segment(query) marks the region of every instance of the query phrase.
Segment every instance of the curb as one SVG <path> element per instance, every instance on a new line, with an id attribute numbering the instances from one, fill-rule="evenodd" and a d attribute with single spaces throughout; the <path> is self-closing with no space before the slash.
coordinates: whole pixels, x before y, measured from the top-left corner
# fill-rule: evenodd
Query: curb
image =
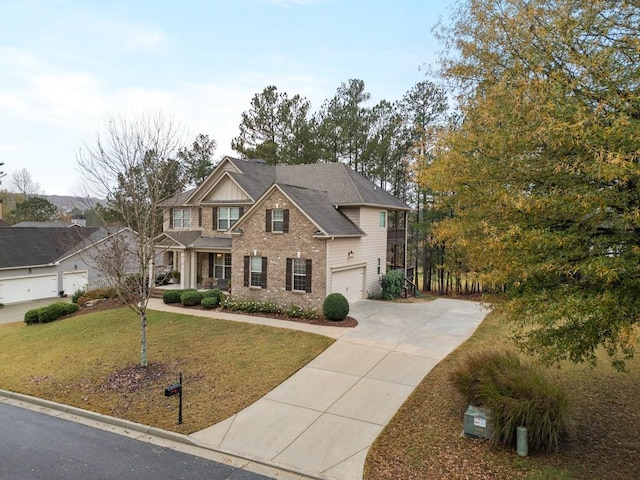
<path id="1" fill-rule="evenodd" d="M 80 417 L 123 428 L 156 437 L 204 449 L 277 470 L 293 474 L 311 480 L 327 480 L 331 477 L 322 476 L 284 466 L 233 451 L 213 447 L 192 438 L 188 435 L 181 434 L 123 419 L 106 415 L 40 398 L 0 389 L 0 397 L 20 401 L 64 413 L 68 413 Z"/>

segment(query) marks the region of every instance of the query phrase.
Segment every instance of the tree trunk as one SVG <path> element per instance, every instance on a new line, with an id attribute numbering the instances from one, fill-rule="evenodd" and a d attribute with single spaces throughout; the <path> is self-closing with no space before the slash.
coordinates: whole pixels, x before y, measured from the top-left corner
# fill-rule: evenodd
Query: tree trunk
<path id="1" fill-rule="evenodd" d="M 141 305 L 140 312 L 141 335 L 140 340 L 140 365 L 143 367 L 147 367 L 148 363 L 147 358 L 147 321 L 146 306 Z"/>

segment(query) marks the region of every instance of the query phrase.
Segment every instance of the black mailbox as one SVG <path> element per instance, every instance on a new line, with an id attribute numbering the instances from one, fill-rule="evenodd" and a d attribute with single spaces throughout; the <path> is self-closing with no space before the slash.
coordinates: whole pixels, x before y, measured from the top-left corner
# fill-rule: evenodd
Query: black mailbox
<path id="1" fill-rule="evenodd" d="M 171 385 L 165 389 L 165 391 L 164 395 L 167 396 L 172 396 L 181 393 L 182 389 L 182 385 L 178 383 L 179 384 L 175 384 Z"/>

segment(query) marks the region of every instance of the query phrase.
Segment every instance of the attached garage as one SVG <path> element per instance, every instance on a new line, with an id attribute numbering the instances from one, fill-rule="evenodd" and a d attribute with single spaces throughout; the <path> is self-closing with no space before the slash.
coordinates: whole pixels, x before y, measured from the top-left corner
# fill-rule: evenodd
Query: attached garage
<path id="1" fill-rule="evenodd" d="M 56 272 L 52 274 L 32 275 L 25 277 L 0 278 L 0 303 L 14 303 L 46 298 L 56 297 L 58 294 L 58 276 Z"/>
<path id="2" fill-rule="evenodd" d="M 63 279 L 62 288 L 65 293 L 69 295 L 73 294 L 76 290 L 83 290 L 87 288 L 88 282 L 88 270 L 81 271 L 63 272 Z"/>
<path id="3" fill-rule="evenodd" d="M 331 293 L 340 293 L 345 296 L 350 303 L 360 300 L 364 297 L 365 267 L 361 266 L 359 267 L 333 271 L 331 275 Z"/>

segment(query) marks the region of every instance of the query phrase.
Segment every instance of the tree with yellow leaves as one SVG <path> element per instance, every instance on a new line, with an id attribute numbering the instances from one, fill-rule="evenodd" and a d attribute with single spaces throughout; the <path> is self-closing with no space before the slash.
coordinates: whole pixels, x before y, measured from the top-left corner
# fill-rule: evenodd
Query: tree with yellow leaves
<path id="1" fill-rule="evenodd" d="M 596 362 L 596 351 L 603 346 L 618 368 L 633 354 L 640 311 L 640 6 L 633 0 L 468 0 L 438 32 L 449 54 L 442 60 L 442 74 L 455 85 L 463 120 L 444 134 L 434 161 L 421 177 L 452 210 L 453 217 L 438 224 L 438 236 L 454 247 L 464 248 L 472 265 L 497 292 L 494 305 L 520 326 L 516 337 L 521 347 L 549 362 L 564 360 Z"/>

